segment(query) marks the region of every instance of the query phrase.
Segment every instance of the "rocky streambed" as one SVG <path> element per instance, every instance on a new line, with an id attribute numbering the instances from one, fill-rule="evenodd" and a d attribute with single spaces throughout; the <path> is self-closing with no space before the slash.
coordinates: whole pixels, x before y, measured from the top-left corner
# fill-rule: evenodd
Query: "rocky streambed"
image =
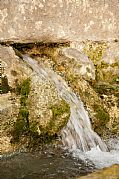
<path id="1" fill-rule="evenodd" d="M 78 176 L 82 176 L 92 172 L 96 170 L 93 164 L 87 160 L 85 162 L 80 159 L 74 158 L 67 152 L 65 152 L 60 148 L 52 146 L 47 146 L 42 149 L 43 150 L 32 152 L 21 152 L 15 153 L 12 155 L 3 155 L 0 160 L 0 179 L 57 179 L 55 178 L 64 179 L 72 179 L 77 177 Z"/>
<path id="2" fill-rule="evenodd" d="M 49 142 L 49 139 L 56 137 L 61 136 L 61 130 L 66 124 L 70 114 L 69 107 L 66 102 L 62 100 L 53 82 L 43 78 L 42 75 L 38 76 L 20 57 L 22 51 L 19 51 L 20 55 L 16 54 L 12 47 L 1 46 L 2 61 L 1 66 L 5 68 L 2 80 L 3 82 L 7 79 L 7 88 L 4 82 L 1 90 L 5 93 L 0 94 L 0 153 L 15 151 L 21 147 L 31 147 L 34 145 L 38 146 L 41 142 L 45 143 Z M 102 61 L 102 55 L 96 57 L 99 62 L 100 60 L 100 65 L 94 62 L 94 65 L 92 63 L 95 53 L 98 54 L 103 52 L 99 43 L 97 49 L 93 48 L 90 55 L 90 44 L 85 50 L 85 52 L 91 60 L 90 62 L 87 57 L 77 50 L 71 48 L 59 49 L 35 46 L 36 47 L 24 52 L 34 57 L 34 61 L 36 61 L 40 67 L 44 67 L 54 71 L 54 72 L 61 77 L 59 79 L 65 80 L 69 88 L 70 88 L 75 92 L 77 96 L 80 96 L 85 108 L 89 113 L 93 130 L 99 134 L 104 139 L 111 136 L 118 137 L 118 70 L 116 72 L 117 76 L 113 76 L 116 81 L 111 82 L 111 85 L 107 84 L 107 79 L 102 79 L 100 71 L 104 71 L 104 69 L 96 70 L 100 67 Z M 74 153 L 73 157 L 57 147 L 52 147 L 48 145 L 46 148 L 41 149 L 36 152 L 17 152 L 13 155 L 2 155 L 0 161 L 0 179 L 41 178 L 75 178 L 79 176 L 85 175 L 96 170 L 96 166 L 106 167 L 114 164 L 119 163 L 117 148 L 112 149 L 117 151 L 111 153 L 107 152 L 103 152 L 99 150 L 98 146 L 90 151 L 86 153 L 86 160 L 82 160 L 78 153 Z M 115 66 L 114 67 L 114 71 L 119 65 L 114 61 Z M 95 74 L 96 72 L 96 80 L 94 80 Z M 11 59 L 11 63 L 9 63 L 9 59 Z M 3 91 L 7 89 L 7 93 Z M 95 65 L 98 65 L 95 70 Z"/>

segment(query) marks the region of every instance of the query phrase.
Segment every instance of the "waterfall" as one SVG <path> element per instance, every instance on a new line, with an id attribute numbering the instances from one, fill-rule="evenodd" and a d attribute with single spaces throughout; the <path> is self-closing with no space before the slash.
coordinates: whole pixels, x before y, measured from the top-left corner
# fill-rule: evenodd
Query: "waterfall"
<path id="1" fill-rule="evenodd" d="M 23 60 L 27 62 L 30 66 L 36 73 L 44 78 L 47 78 L 48 80 L 53 81 L 57 89 L 59 95 L 69 104 L 70 108 L 70 118 L 68 122 L 66 127 L 61 131 L 62 139 L 64 146 L 70 149 L 74 149 L 72 150 L 78 149 L 85 152 L 90 150 L 98 146 L 102 151 L 107 151 L 107 148 L 105 144 L 96 133 L 92 130 L 90 120 L 88 116 L 88 114 L 83 105 L 83 103 L 80 98 L 76 95 L 62 78 L 62 77 L 56 74 L 53 70 L 45 68 L 42 68 L 39 66 L 37 61 L 31 58 L 26 55 L 25 54 Z"/>

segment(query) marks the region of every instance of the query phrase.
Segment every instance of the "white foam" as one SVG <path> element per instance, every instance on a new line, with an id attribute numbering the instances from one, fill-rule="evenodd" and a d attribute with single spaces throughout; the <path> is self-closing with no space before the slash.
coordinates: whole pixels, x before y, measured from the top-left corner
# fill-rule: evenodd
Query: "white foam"
<path id="1" fill-rule="evenodd" d="M 96 133 L 92 130 L 90 120 L 87 111 L 86 111 L 80 98 L 76 96 L 76 94 L 72 92 L 72 90 L 68 87 L 66 82 L 58 75 L 53 71 L 49 69 L 39 67 L 39 66 L 35 60 L 26 56 L 24 56 L 24 61 L 25 61 L 31 66 L 33 70 L 41 76 L 50 80 L 53 81 L 57 88 L 59 94 L 70 106 L 70 110 L 71 112 L 69 121 L 67 125 L 62 131 L 62 140 L 65 146 L 69 149 L 73 151 L 73 156 L 76 157 L 80 158 L 83 160 L 89 159 L 90 160 L 94 163 L 96 167 L 100 168 L 104 168 L 105 167 L 110 166 L 113 164 L 119 164 L 119 150 L 115 149 L 114 149 L 109 152 L 107 151 L 107 147 L 105 144 Z M 119 144 L 116 143 L 115 147 L 119 149 Z M 113 144 L 109 144 L 110 146 L 112 145 L 113 147 Z"/>
<path id="2" fill-rule="evenodd" d="M 86 157 L 94 163 L 96 167 L 101 168 L 107 167 L 112 165 L 115 164 L 119 164 L 119 151 L 113 150 L 109 152 L 105 152 L 101 151 L 99 147 L 95 147 L 97 148 L 93 148 L 89 151 L 85 153 Z"/>
<path id="3" fill-rule="evenodd" d="M 84 153 L 84 152 L 82 153 L 79 149 L 71 151 L 69 152 L 72 152 L 73 157 L 82 159 L 82 160 L 86 161 L 87 159 L 91 161 L 96 167 L 100 169 L 106 167 L 108 167 L 114 164 L 119 164 L 119 151 L 117 150 L 112 150 L 109 152 L 105 152 L 101 151 L 99 147 L 98 146 L 96 147 L 91 149 L 91 150 Z"/>

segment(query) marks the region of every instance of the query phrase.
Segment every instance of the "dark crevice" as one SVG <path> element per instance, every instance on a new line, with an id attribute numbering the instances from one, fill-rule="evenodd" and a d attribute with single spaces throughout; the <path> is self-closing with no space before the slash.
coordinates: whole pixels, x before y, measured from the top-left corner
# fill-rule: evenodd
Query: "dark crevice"
<path id="1" fill-rule="evenodd" d="M 34 48 L 35 49 L 35 55 L 46 55 L 46 51 L 50 51 L 47 49 L 54 49 L 62 47 L 68 47 L 70 46 L 70 42 L 66 41 L 68 42 L 61 42 L 63 43 L 57 42 L 53 42 L 55 43 L 49 42 L 42 42 L 26 43 L 17 43 L 10 41 L 6 41 L 8 42 L 0 42 L 0 45 L 8 47 L 12 47 L 15 52 L 16 55 L 22 59 L 23 59 L 23 54 L 24 54 L 28 53 L 28 55 L 31 50 L 32 52 Z M 33 56 L 34 54 L 34 53 L 32 54 Z M 37 53 L 36 51 L 37 48 Z"/>
<path id="2" fill-rule="evenodd" d="M 19 56 L 21 58 L 20 52 L 22 54 L 29 53 L 29 51 L 33 51 L 31 50 L 35 49 L 35 56 L 36 54 L 36 48 L 37 50 L 38 55 L 40 53 L 41 55 L 45 48 L 46 49 L 53 49 L 61 47 L 69 47 L 70 45 L 70 43 L 69 42 L 61 43 L 52 43 L 48 42 L 50 43 L 39 42 L 35 43 L 16 43 L 9 45 L 12 46 L 17 56 Z"/>
<path id="3" fill-rule="evenodd" d="M 65 42 L 53 42 L 55 43 L 51 42 L 36 42 L 32 43 L 34 42 L 30 43 L 18 43 L 10 41 L 6 41 L 8 42 L 0 42 L 1 45 L 6 46 L 11 46 L 17 49 L 28 48 L 26 49 L 31 49 L 35 46 L 40 47 L 41 46 L 53 48 L 54 47 L 69 47 L 70 46 L 70 42 L 69 41 Z"/>

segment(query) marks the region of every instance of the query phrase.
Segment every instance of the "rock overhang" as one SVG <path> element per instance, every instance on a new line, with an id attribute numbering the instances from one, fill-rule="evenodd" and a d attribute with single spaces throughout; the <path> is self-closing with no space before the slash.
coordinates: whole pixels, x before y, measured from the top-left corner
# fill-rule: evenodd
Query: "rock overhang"
<path id="1" fill-rule="evenodd" d="M 118 10 L 119 4 L 118 0 L 112 1 L 106 0 L 108 1 L 103 1 L 95 0 L 97 1 L 90 0 L 92 1 L 86 0 L 69 0 L 71 1 L 55 0 L 48 1 L 42 0 L 37 1 L 35 0 L 28 0 L 30 1 L 22 0 L 12 0 L 10 1 L 6 0 L 0 2 L 0 42 L 17 42 L 24 43 L 45 42 L 57 42 L 76 41 L 76 42 L 80 41 L 87 40 L 87 39 L 96 41 L 107 40 L 111 40 L 118 39 L 119 35 L 119 14 Z"/>

